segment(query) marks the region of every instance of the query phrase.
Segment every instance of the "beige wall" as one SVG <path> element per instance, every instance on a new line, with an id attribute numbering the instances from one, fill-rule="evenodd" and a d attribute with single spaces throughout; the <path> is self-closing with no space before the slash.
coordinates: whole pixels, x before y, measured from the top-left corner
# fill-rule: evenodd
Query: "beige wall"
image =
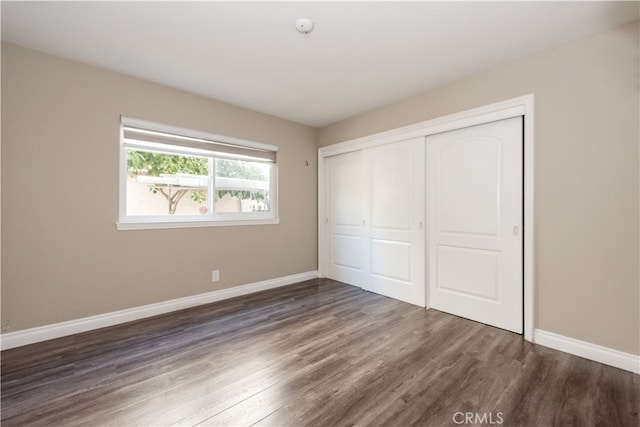
<path id="1" fill-rule="evenodd" d="M 537 328 L 635 354 L 640 354 L 639 199 L 639 48 L 638 21 L 611 31 L 593 36 L 498 67 L 412 98 L 320 129 L 320 145 L 327 145 L 387 130 L 530 93 L 535 93 L 535 315 Z"/>
<path id="2" fill-rule="evenodd" d="M 2 44 L 2 320 L 11 320 L 12 331 L 104 313 L 317 269 L 317 210 L 316 129 L 246 110 L 177 90 L 28 50 L 9 44 Z M 116 231 L 115 222 L 118 216 L 119 119 L 122 115 L 279 145 L 279 225 L 134 231 Z M 212 269 L 220 269 L 221 281 L 214 284 L 210 281 Z"/>

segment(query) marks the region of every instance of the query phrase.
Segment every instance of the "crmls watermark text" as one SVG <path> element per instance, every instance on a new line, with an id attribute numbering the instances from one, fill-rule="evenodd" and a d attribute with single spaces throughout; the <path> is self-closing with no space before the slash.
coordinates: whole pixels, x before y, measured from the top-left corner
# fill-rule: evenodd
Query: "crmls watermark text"
<path id="1" fill-rule="evenodd" d="M 459 425 L 464 424 L 487 425 L 501 425 L 504 421 L 503 416 L 503 412 L 486 412 L 482 413 L 476 412 L 455 412 L 452 418 L 454 423 Z"/>

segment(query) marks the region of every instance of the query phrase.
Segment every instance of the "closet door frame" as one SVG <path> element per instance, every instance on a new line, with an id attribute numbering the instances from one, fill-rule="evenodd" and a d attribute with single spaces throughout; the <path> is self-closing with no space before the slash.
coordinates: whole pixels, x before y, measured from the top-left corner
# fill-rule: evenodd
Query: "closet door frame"
<path id="1" fill-rule="evenodd" d="M 324 161 L 325 157 L 396 142 L 409 138 L 420 137 L 513 117 L 523 116 L 523 152 L 524 160 L 523 164 L 524 228 L 523 266 L 524 330 L 524 339 L 533 342 L 535 320 L 534 255 L 534 94 L 530 94 L 511 99 L 387 131 L 318 148 L 318 271 L 320 277 L 325 277 L 326 261 L 328 250 L 325 231 L 325 208 Z M 425 258 L 425 275 L 428 264 Z M 427 296 L 427 309 L 430 303 Z"/>

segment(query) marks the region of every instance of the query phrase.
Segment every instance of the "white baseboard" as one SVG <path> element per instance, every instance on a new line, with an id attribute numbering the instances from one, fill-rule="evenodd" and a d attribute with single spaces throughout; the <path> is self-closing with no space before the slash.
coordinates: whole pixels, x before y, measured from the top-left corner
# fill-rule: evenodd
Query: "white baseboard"
<path id="1" fill-rule="evenodd" d="M 318 271 L 306 272 L 244 285 L 162 302 L 117 311 L 43 326 L 13 332 L 5 333 L 0 336 L 0 349 L 5 350 L 34 343 L 106 327 L 170 312 L 262 291 L 320 277 Z"/>
<path id="2" fill-rule="evenodd" d="M 575 339 L 538 329 L 534 329 L 534 343 L 558 350 L 581 357 L 601 363 L 638 374 L 640 374 L 640 356 L 623 352 L 606 347 Z"/>

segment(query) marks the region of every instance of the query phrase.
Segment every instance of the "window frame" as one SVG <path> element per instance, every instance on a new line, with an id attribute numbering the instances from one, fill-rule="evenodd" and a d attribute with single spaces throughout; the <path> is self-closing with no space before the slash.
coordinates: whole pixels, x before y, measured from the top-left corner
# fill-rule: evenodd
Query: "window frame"
<path id="1" fill-rule="evenodd" d="M 253 159 L 231 154 L 214 154 L 214 150 L 208 151 L 181 147 L 177 145 L 165 144 L 170 148 L 164 149 L 144 147 L 144 142 L 137 146 L 125 137 L 125 127 L 141 129 L 175 135 L 181 137 L 190 138 L 237 147 L 241 149 L 245 148 L 272 152 L 277 155 L 278 147 L 273 145 L 163 124 L 129 117 L 121 116 L 119 131 L 119 216 L 116 224 L 117 230 L 133 230 L 183 228 L 279 224 L 278 209 L 278 167 L 277 160 L 270 162 L 270 182 L 269 189 L 270 211 L 261 211 L 232 213 L 228 212 L 220 213 L 215 213 L 215 159 L 245 160 L 249 161 Z M 131 148 L 179 155 L 209 157 L 209 169 L 210 184 L 206 192 L 211 204 L 210 214 L 201 216 L 193 215 L 127 215 L 127 179 L 128 175 L 127 160 L 127 151 Z"/>

